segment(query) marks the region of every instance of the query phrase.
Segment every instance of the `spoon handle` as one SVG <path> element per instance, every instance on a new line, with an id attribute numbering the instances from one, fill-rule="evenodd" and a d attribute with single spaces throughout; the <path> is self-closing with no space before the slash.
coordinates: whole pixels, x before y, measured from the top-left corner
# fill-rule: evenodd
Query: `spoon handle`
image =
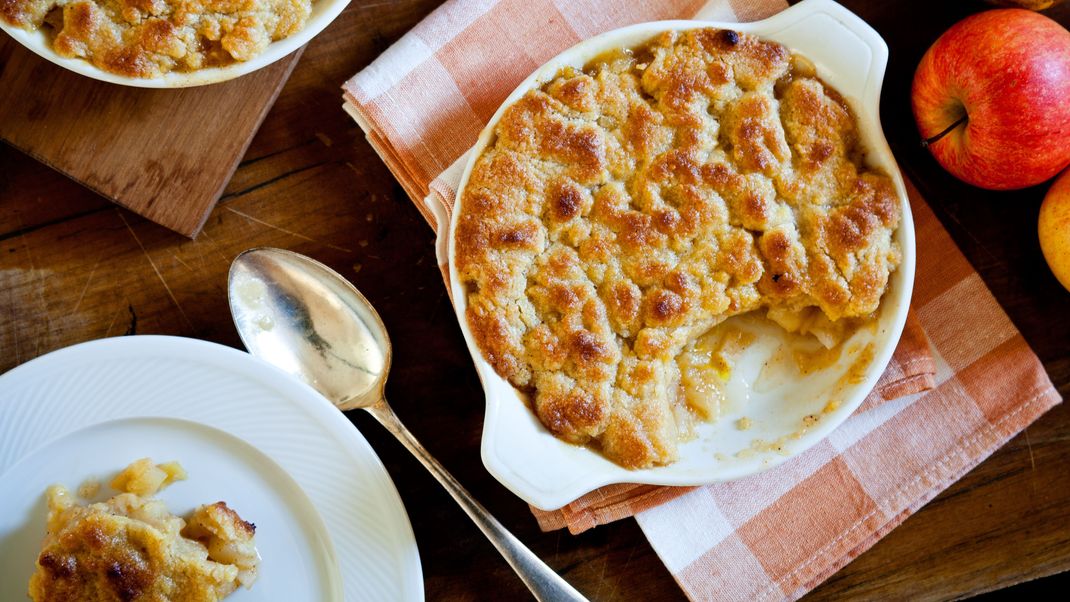
<path id="1" fill-rule="evenodd" d="M 587 601 L 582 595 L 543 562 L 497 520 L 478 502 L 469 493 L 420 443 L 400 421 L 388 404 L 384 400 L 365 408 L 420 461 L 449 493 L 488 538 L 527 586 L 537 600 L 547 602 L 570 601 Z"/>

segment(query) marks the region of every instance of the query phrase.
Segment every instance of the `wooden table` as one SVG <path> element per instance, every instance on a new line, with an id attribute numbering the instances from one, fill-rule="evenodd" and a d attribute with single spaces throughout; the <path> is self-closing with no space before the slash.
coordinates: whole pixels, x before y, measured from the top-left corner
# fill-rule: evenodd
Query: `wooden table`
<path id="1" fill-rule="evenodd" d="M 388 394 L 401 417 L 426 445 L 517 536 L 592 599 L 677 599 L 683 596 L 631 519 L 578 535 L 539 532 L 525 504 L 491 478 L 478 459 L 484 399 L 436 268 L 431 231 L 341 107 L 339 86 L 435 7 L 439 0 L 356 1 L 309 46 L 199 238 L 192 242 L 120 209 L 8 147 L 0 147 L 0 372 L 62 346 L 107 336 L 156 333 L 194 337 L 241 347 L 227 312 L 225 286 L 228 264 L 239 251 L 257 245 L 281 246 L 316 257 L 348 276 L 377 305 L 392 335 L 396 354 Z M 967 596 L 1070 569 L 1070 406 L 1057 407 L 815 591 L 811 598 L 949 598 Z M 970 188 L 943 172 L 919 146 L 909 107 L 909 82 L 920 56 L 939 33 L 982 3 L 921 0 L 855 0 L 843 2 L 882 32 L 892 51 L 882 107 L 884 127 L 900 162 L 1043 361 L 1063 395 L 1070 393 L 1070 296 L 1047 271 L 1036 238 L 1036 218 L 1043 187 L 1011 193 L 990 193 Z M 350 417 L 379 453 L 405 500 L 420 548 L 428 599 L 512 599 L 524 593 L 522 584 L 441 489 L 403 449 L 363 413 Z M 1047 13 L 1070 26 L 1070 4 Z"/>

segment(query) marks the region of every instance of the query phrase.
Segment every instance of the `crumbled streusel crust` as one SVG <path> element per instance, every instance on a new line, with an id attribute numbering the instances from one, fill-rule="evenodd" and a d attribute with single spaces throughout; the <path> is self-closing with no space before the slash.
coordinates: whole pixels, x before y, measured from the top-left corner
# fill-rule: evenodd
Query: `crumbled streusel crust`
<path id="1" fill-rule="evenodd" d="M 901 257 L 892 237 L 902 212 L 890 178 L 864 166 L 855 120 L 842 98 L 814 76 L 812 68 L 781 45 L 729 30 L 704 29 L 661 34 L 639 49 L 605 54 L 582 70 L 565 68 L 551 81 L 508 107 L 495 129 L 496 139 L 479 156 L 461 198 L 456 236 L 456 268 L 467 294 L 467 321 L 481 351 L 498 373 L 530 396 L 539 419 L 559 438 L 597 446 L 608 458 L 633 469 L 673 462 L 690 413 L 680 389 L 680 370 L 675 360 L 687 343 L 730 316 L 759 309 L 789 329 L 796 329 L 804 312 L 812 326 L 814 312 L 826 323 L 873 314 Z"/>
<path id="2" fill-rule="evenodd" d="M 190 71 L 248 60 L 260 54 L 270 42 L 286 38 L 303 27 L 311 12 L 311 0 L 0 0 L 0 16 L 11 24 L 28 29 L 45 28 L 53 48 L 60 56 L 84 58 L 100 69 L 125 76 L 151 78 L 173 71 Z"/>

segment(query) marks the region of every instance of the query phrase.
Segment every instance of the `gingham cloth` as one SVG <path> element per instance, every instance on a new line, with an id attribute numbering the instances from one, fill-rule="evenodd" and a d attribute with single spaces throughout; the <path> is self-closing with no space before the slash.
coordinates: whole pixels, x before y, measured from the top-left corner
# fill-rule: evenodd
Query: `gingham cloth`
<path id="1" fill-rule="evenodd" d="M 687 595 L 693 599 L 790 599 L 799 598 L 867 548 L 1060 400 L 1041 364 L 916 191 L 908 184 L 918 240 L 918 257 L 912 316 L 892 361 L 875 390 L 858 411 L 822 443 L 773 470 L 733 482 L 695 488 L 676 488 L 620 484 L 599 489 L 554 512 L 533 510 L 543 529 L 567 528 L 575 532 L 634 515 L 652 545 Z M 434 229 L 439 232 L 439 263 L 446 278 L 445 231 L 468 149 L 503 99 L 535 68 L 576 42 L 606 30 L 636 22 L 675 18 L 738 21 L 760 19 L 788 6 L 781 0 L 678 0 L 639 2 L 625 0 L 450 0 L 344 85 L 345 106 Z"/>

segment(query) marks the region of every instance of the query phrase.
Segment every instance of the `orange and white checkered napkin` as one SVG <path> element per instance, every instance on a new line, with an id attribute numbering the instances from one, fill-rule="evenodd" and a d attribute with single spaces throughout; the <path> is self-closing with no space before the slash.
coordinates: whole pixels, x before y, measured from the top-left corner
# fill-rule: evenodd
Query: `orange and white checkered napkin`
<path id="1" fill-rule="evenodd" d="M 1030 349 L 913 187 L 909 188 L 919 247 L 912 315 L 892 361 L 875 390 L 854 415 L 820 444 L 773 470 L 733 482 L 694 488 L 676 488 L 623 484 L 603 487 L 556 511 L 533 510 L 543 529 L 569 528 L 574 533 L 634 515 L 661 558 L 690 598 L 769 599 L 797 598 L 838 570 L 1061 399 Z M 535 68 L 574 43 L 603 31 L 636 22 L 675 18 L 738 21 L 760 19 L 787 7 L 783 0 L 664 0 L 656 3 L 621 0 L 450 0 L 344 85 L 345 106 L 434 229 L 439 232 L 439 263 L 446 277 L 444 235 L 468 149 L 503 99 Z"/>

